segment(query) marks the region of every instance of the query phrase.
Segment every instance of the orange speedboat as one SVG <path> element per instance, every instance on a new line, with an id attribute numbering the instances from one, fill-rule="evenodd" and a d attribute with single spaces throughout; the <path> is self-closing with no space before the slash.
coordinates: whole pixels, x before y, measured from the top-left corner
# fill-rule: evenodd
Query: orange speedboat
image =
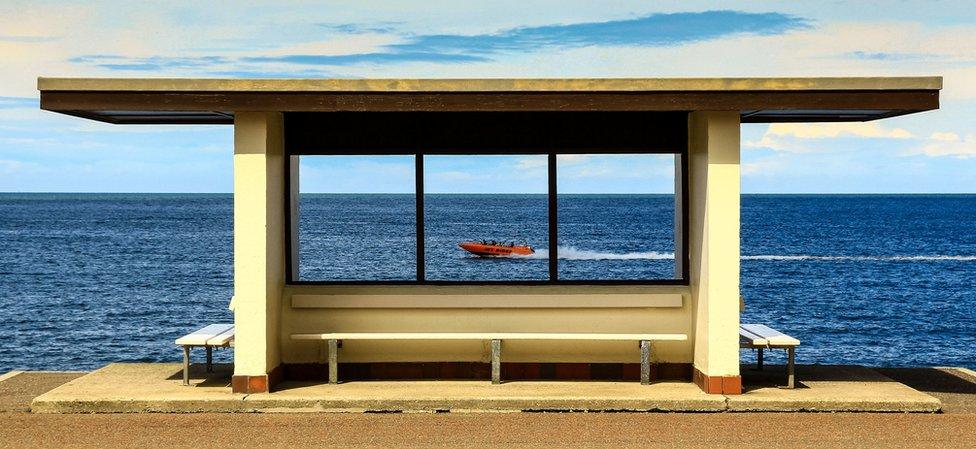
<path id="1" fill-rule="evenodd" d="M 509 243 L 490 241 L 482 241 L 478 242 L 472 241 L 466 241 L 458 244 L 459 247 L 473 254 L 483 257 L 504 257 L 516 255 L 521 256 L 530 255 L 535 252 L 531 246 L 525 245 L 518 245 L 514 243 Z"/>

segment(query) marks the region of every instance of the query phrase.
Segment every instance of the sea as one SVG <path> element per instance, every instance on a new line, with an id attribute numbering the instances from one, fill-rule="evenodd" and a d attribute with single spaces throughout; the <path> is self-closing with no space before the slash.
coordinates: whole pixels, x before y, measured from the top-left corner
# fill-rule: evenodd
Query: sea
<path id="1" fill-rule="evenodd" d="M 0 193 L 0 370 L 91 370 L 112 362 L 173 362 L 182 358 L 174 338 L 205 324 L 233 321 L 228 305 L 232 292 L 232 197 L 228 194 L 74 194 Z M 742 322 L 766 323 L 803 341 L 797 356 L 799 363 L 886 366 L 976 366 L 976 195 L 742 195 L 741 290 L 745 305 Z M 425 195 L 423 268 L 427 279 L 442 281 L 529 281 L 549 279 L 548 205 L 545 195 Z M 360 280 L 408 281 L 417 278 L 415 202 L 413 196 L 302 194 L 299 224 L 299 278 L 312 281 Z M 560 195 L 558 202 L 558 279 L 588 280 L 674 279 L 674 201 L 666 195 Z M 479 259 L 457 248 L 458 241 L 482 239 L 529 244 L 537 251 L 530 256 L 506 259 Z M 217 360 L 230 360 L 230 351 L 218 351 Z M 744 362 L 753 356 L 743 350 Z"/>

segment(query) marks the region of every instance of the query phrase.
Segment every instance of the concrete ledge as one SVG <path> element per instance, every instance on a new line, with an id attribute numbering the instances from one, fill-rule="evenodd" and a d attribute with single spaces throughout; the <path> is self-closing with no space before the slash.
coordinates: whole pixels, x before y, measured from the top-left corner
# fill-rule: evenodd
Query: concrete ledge
<path id="1" fill-rule="evenodd" d="M 14 377 L 24 372 L 25 371 L 17 370 L 13 370 L 1 375 L 0 376 L 0 382 L 1 382 Z"/>
<path id="2" fill-rule="evenodd" d="M 963 367 L 936 367 L 935 369 L 952 372 L 956 373 L 956 374 L 973 382 L 976 382 L 976 371 Z"/>
<path id="3" fill-rule="evenodd" d="M 233 394 L 229 385 L 232 371 L 229 365 L 218 365 L 214 373 L 205 373 L 201 366 L 192 366 L 190 387 L 181 386 L 181 364 L 112 364 L 62 385 L 34 399 L 30 410 L 36 413 L 201 412 L 344 412 L 389 411 L 401 412 L 607 411 L 715 412 L 730 411 L 832 411 L 899 412 L 937 412 L 941 407 L 939 400 L 866 368 L 846 366 L 798 366 L 798 389 L 787 390 L 777 387 L 783 380 L 783 367 L 769 366 L 762 373 L 743 368 L 744 393 L 740 395 L 705 394 L 692 382 L 658 382 L 646 387 L 634 382 L 558 381 L 522 381 L 492 385 L 486 380 L 448 381 L 356 381 L 335 385 L 318 382 L 282 382 L 273 393 Z"/>
<path id="4" fill-rule="evenodd" d="M 290 408 L 325 411 L 342 410 L 389 411 L 442 411 L 465 410 L 494 411 L 569 410 L 594 411 L 651 411 L 716 412 L 726 410 L 725 398 L 718 395 L 708 395 L 689 382 L 661 382 L 645 387 L 636 382 L 546 382 L 542 381 L 512 382 L 492 386 L 488 381 L 472 381 L 394 381 L 356 382 L 334 385 L 319 383 L 283 383 L 279 392 L 248 395 L 244 400 L 249 408 L 257 411 Z"/>
<path id="5" fill-rule="evenodd" d="M 192 400 L 180 399 L 134 400 L 119 398 L 93 401 L 46 398 L 40 401 L 35 400 L 32 404 L 30 411 L 38 414 L 69 413 L 159 413 L 250 412 L 256 410 L 250 410 L 245 407 L 242 400 L 238 399 Z"/>

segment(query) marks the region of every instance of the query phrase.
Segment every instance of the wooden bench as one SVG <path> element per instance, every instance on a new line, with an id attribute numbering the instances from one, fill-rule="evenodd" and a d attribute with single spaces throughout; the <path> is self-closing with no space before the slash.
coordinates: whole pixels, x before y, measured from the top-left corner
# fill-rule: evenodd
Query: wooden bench
<path id="1" fill-rule="evenodd" d="M 294 334 L 290 337 L 295 340 L 315 340 L 328 342 L 328 371 L 329 383 L 338 383 L 338 343 L 343 340 L 474 340 L 489 341 L 491 349 L 491 382 L 498 385 L 501 381 L 501 354 L 502 342 L 506 340 L 575 340 L 598 341 L 633 341 L 638 343 L 641 355 L 641 383 L 646 385 L 650 383 L 650 369 L 651 341 L 687 341 L 687 334 L 642 334 L 576 333 L 322 333 L 318 334 Z"/>
<path id="2" fill-rule="evenodd" d="M 787 388 L 794 389 L 795 381 L 795 348 L 801 344 L 799 340 L 762 324 L 741 324 L 739 330 L 741 348 L 757 349 L 757 370 L 763 370 L 764 349 L 785 349 L 788 355 L 787 370 Z"/>
<path id="3" fill-rule="evenodd" d="M 183 347 L 183 385 L 189 385 L 190 348 L 194 347 L 204 347 L 206 350 L 206 372 L 212 372 L 212 350 L 216 347 L 232 347 L 234 342 L 234 324 L 212 324 L 179 338 L 175 341 L 176 345 Z"/>

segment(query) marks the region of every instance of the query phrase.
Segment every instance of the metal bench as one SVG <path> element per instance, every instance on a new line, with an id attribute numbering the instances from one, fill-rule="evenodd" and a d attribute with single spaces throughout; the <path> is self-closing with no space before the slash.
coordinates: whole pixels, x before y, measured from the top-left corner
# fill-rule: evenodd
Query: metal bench
<path id="1" fill-rule="evenodd" d="M 220 347 L 232 347 L 234 340 L 234 324 L 212 324 L 179 338 L 175 341 L 176 345 L 183 347 L 183 385 L 189 385 L 190 348 L 195 347 L 204 347 L 206 350 L 206 372 L 213 372 L 212 361 L 212 354 L 213 348 Z"/>
<path id="2" fill-rule="evenodd" d="M 757 349 L 757 369 L 762 371 L 763 367 L 764 349 L 785 349 L 788 355 L 787 368 L 787 388 L 794 389 L 795 381 L 795 348 L 800 344 L 800 340 L 764 325 L 760 324 L 741 324 L 739 329 L 740 341 L 740 348 Z"/>
<path id="3" fill-rule="evenodd" d="M 651 341 L 687 341 L 687 334 L 630 334 L 564 333 L 319 333 L 317 334 L 294 334 L 290 337 L 295 340 L 316 340 L 328 342 L 328 371 L 329 383 L 338 383 L 338 352 L 339 342 L 343 340 L 474 340 L 489 341 L 491 349 L 491 382 L 498 385 L 501 381 L 501 358 L 502 342 L 506 340 L 577 340 L 600 341 L 633 341 L 638 343 L 641 356 L 641 383 L 645 385 L 650 384 L 650 369 Z"/>

